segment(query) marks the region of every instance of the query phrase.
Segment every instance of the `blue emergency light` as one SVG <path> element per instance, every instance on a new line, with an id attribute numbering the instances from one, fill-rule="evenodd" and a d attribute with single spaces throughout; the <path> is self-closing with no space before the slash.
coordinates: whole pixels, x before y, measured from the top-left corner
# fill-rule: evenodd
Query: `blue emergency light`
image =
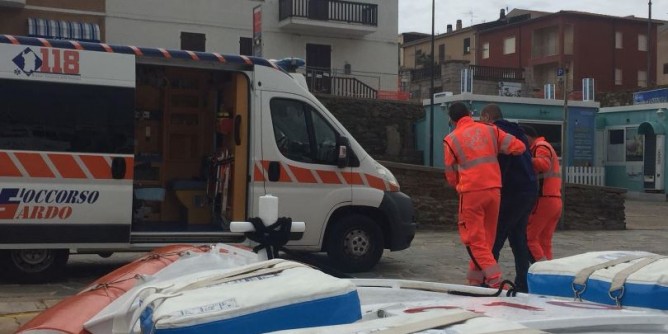
<path id="1" fill-rule="evenodd" d="M 276 66 L 277 66 L 284 70 L 288 72 L 296 72 L 297 69 L 301 67 L 305 66 L 305 60 L 304 60 L 300 58 L 291 57 L 287 57 L 289 58 L 285 58 L 275 61 Z"/>

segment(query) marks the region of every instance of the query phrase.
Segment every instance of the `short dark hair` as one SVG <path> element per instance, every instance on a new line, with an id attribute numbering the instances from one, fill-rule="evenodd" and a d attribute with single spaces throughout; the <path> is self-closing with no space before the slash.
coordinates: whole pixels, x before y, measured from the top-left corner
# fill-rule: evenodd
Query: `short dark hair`
<path id="1" fill-rule="evenodd" d="M 503 115 L 500 108 L 497 104 L 487 104 L 482 110 L 480 115 L 485 114 L 489 116 L 492 121 L 497 121 L 495 120 L 503 119 Z"/>
<path id="2" fill-rule="evenodd" d="M 470 112 L 468 108 L 465 103 L 461 102 L 455 102 L 449 106 L 448 111 L 450 119 L 454 122 L 458 121 L 462 118 L 466 116 L 470 116 Z"/>
<path id="3" fill-rule="evenodd" d="M 538 136 L 537 132 L 533 127 L 526 125 L 521 125 L 521 127 L 524 132 L 528 137 L 537 138 Z"/>

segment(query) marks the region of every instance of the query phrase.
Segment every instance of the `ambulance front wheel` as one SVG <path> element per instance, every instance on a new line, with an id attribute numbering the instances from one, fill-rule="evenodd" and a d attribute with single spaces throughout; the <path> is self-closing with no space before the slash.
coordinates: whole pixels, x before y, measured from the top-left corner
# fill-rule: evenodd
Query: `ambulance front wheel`
<path id="1" fill-rule="evenodd" d="M 329 235 L 327 245 L 327 252 L 328 256 L 334 265 L 338 269 L 345 272 L 362 272 L 370 270 L 377 264 L 383 254 L 384 246 L 383 234 L 381 228 L 374 220 L 367 216 L 360 214 L 349 214 L 340 218 L 332 228 Z"/>
<path id="2" fill-rule="evenodd" d="M 6 275 L 9 280 L 22 283 L 42 283 L 56 280 L 62 276 L 69 257 L 69 249 L 21 249 L 17 250 L 6 250 L 2 251 L 2 264 L 4 268 L 3 274 Z"/>

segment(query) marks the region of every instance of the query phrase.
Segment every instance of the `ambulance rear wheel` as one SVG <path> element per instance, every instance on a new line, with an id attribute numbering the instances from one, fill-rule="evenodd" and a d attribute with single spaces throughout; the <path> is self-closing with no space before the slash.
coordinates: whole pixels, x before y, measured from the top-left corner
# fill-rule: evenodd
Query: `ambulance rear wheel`
<path id="1" fill-rule="evenodd" d="M 370 270 L 377 264 L 383 254 L 384 246 L 383 234 L 381 228 L 374 220 L 367 216 L 359 214 L 350 214 L 340 218 L 330 232 L 327 244 L 327 253 L 329 258 L 337 269 L 346 272 L 362 272 Z"/>
<path id="2" fill-rule="evenodd" d="M 23 283 L 42 283 L 56 280 L 62 277 L 67 262 L 69 257 L 69 249 L 21 249 L 19 250 L 7 250 L 2 252 L 2 263 L 4 267 L 4 274 L 12 281 Z"/>

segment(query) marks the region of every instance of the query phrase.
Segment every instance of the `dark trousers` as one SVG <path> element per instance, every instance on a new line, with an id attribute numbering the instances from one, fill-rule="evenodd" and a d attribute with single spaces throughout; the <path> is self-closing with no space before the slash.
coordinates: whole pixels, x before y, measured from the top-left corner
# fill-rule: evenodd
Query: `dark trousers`
<path id="1" fill-rule="evenodd" d="M 514 256 L 516 277 L 515 282 L 518 291 L 525 292 L 528 290 L 527 283 L 527 274 L 530 263 L 530 255 L 527 243 L 527 230 L 528 218 L 535 204 L 537 198 L 537 194 L 532 192 L 521 192 L 519 193 L 502 193 L 501 197 L 501 201 L 495 241 L 492 251 L 494 258 L 498 261 L 500 252 L 503 247 L 506 240 L 508 240 Z"/>

